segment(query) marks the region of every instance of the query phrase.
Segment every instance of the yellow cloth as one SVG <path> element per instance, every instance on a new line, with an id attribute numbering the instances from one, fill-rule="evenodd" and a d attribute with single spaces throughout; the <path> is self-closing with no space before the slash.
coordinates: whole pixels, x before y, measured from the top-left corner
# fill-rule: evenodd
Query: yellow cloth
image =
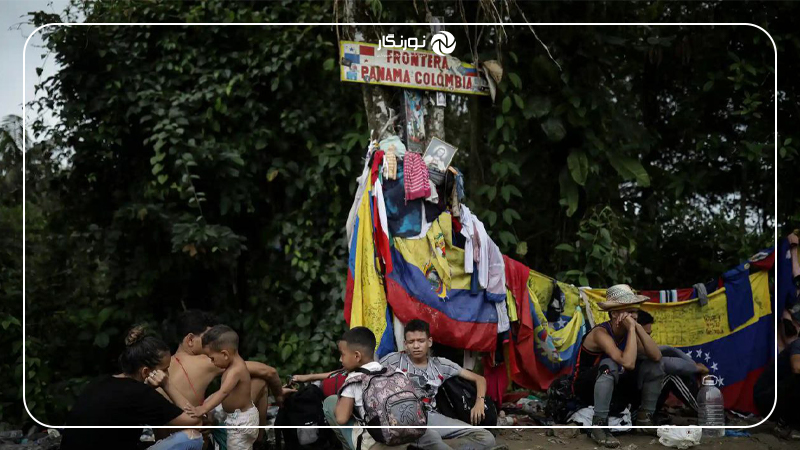
<path id="1" fill-rule="evenodd" d="M 370 210 L 371 206 L 370 197 L 370 191 L 372 187 L 372 180 L 368 178 L 358 211 L 357 243 L 352 301 L 350 327 L 365 326 L 375 334 L 378 345 L 387 326 L 386 317 L 387 301 L 382 277 L 378 275 L 378 270 L 375 266 L 376 257 L 373 240 L 373 229 Z"/>
<path id="2" fill-rule="evenodd" d="M 763 316 L 771 314 L 770 292 L 767 272 L 760 271 L 750 275 L 754 306 L 754 316 L 735 330 L 730 330 L 727 317 L 727 299 L 724 287 L 708 295 L 708 304 L 702 307 L 696 299 L 680 302 L 663 304 L 646 302 L 642 304 L 642 308 L 654 317 L 652 338 L 661 345 L 680 346 L 698 346 L 722 338 L 753 324 Z M 585 291 L 592 306 L 592 312 L 595 322 L 599 324 L 608 320 L 608 313 L 597 308 L 597 303 L 605 301 L 605 289 L 590 289 Z"/>
<path id="3" fill-rule="evenodd" d="M 553 287 L 552 278 L 538 272 L 531 270 L 528 286 L 536 293 L 540 306 L 543 310 L 547 309 L 548 304 L 552 297 Z M 559 287 L 565 296 L 565 306 L 562 314 L 566 316 L 574 317 L 575 309 L 581 305 L 580 293 L 577 287 L 561 282 L 557 282 Z"/>
<path id="4" fill-rule="evenodd" d="M 534 308 L 534 338 L 536 342 L 536 351 L 540 354 L 545 355 L 552 363 L 559 363 L 571 359 L 572 353 L 561 354 L 575 345 L 579 344 L 584 332 L 584 318 L 580 306 L 572 306 L 572 315 L 570 321 L 562 328 L 557 330 L 548 323 L 542 307 L 542 301 L 538 298 L 537 289 L 543 287 L 541 275 L 531 270 L 528 283 L 529 300 Z M 552 285 L 549 290 L 552 296 Z"/>
<path id="5" fill-rule="evenodd" d="M 452 242 L 452 222 L 451 215 L 443 212 L 433 223 L 424 238 L 415 239 L 394 238 L 394 245 L 408 263 L 422 269 L 427 274 L 428 267 L 433 266 L 443 282 L 446 290 L 453 289 L 459 289 L 466 290 L 470 289 L 471 275 L 464 271 L 464 250 L 454 246 Z"/>
<path id="6" fill-rule="evenodd" d="M 507 289 L 506 304 L 508 312 L 509 320 L 510 322 L 514 322 L 518 321 L 517 309 L 515 300 L 511 291 Z"/>

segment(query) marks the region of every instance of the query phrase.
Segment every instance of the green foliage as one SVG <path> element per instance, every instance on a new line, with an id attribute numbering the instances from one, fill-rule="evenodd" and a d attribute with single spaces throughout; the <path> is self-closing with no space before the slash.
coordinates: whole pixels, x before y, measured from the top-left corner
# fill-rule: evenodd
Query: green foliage
<path id="1" fill-rule="evenodd" d="M 334 27 L 119 27 L 48 28 L 45 36 L 49 50 L 63 68 L 39 87 L 47 93 L 38 106 L 45 109 L 60 105 L 61 128 L 48 128 L 36 122 L 34 132 L 56 149 L 65 149 L 63 168 L 50 179 L 58 204 L 46 212 L 37 230 L 29 227 L 29 250 L 50 254 L 34 262 L 28 292 L 28 356 L 39 354 L 54 376 L 34 385 L 35 415 L 51 423 L 62 422 L 80 377 L 113 372 L 124 332 L 134 322 L 151 322 L 157 331 L 183 308 L 209 309 L 242 333 L 242 352 L 249 358 L 265 361 L 286 373 L 328 370 L 337 364 L 335 340 L 344 328 L 342 311 L 347 254 L 342 232 L 355 186 L 354 181 L 367 141 L 359 90 L 341 87 L 333 65 L 320 63 L 338 56 Z M 122 1 L 87 4 L 83 10 L 87 21 L 126 21 L 132 11 L 143 21 L 212 22 L 221 16 L 244 22 L 329 21 L 332 3 L 230 4 L 222 2 L 130 4 Z M 35 15 L 36 24 L 53 20 L 45 14 Z"/>
<path id="2" fill-rule="evenodd" d="M 557 279 L 583 286 L 609 286 L 615 284 L 632 282 L 629 273 L 633 272 L 631 264 L 635 257 L 636 246 L 634 241 L 627 235 L 628 231 L 624 227 L 620 218 L 610 207 L 605 207 L 597 211 L 593 211 L 586 219 L 582 220 L 574 242 L 556 245 L 556 250 L 565 254 L 564 262 L 566 266 L 574 268 L 558 274 Z"/>

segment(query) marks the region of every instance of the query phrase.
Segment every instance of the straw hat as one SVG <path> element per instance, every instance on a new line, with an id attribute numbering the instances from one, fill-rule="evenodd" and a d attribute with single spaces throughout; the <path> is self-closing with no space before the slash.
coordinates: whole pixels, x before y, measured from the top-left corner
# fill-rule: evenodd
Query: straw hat
<path id="1" fill-rule="evenodd" d="M 602 310 L 609 311 L 633 308 L 639 308 L 641 303 L 642 303 L 650 299 L 648 297 L 636 294 L 631 287 L 625 284 L 621 284 L 610 287 L 606 291 L 606 301 L 598 303 L 598 305 Z"/>

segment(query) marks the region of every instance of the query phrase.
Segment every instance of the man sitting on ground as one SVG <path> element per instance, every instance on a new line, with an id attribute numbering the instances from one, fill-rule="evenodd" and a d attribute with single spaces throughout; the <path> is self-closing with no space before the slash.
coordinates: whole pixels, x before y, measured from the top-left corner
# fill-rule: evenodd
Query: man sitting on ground
<path id="1" fill-rule="evenodd" d="M 621 411 L 629 403 L 636 403 L 637 397 L 642 398 L 633 426 L 654 426 L 653 416 L 662 385 L 664 373 L 660 365 L 661 353 L 657 345 L 636 321 L 641 304 L 647 301 L 647 297 L 636 295 L 628 285 L 616 285 L 609 288 L 606 293 L 607 301 L 597 304 L 601 309 L 609 312 L 610 320 L 594 327 L 584 337 L 573 373 L 573 391 L 580 401 L 594 406 L 593 426 L 608 426 L 608 417 L 614 402 L 615 410 Z M 606 428 L 592 428 L 591 438 L 599 445 L 609 448 L 619 447 L 620 443 Z M 647 429 L 652 434 L 653 429 Z"/>
<path id="2" fill-rule="evenodd" d="M 660 411 L 669 395 L 672 394 L 697 413 L 699 408 L 696 399 L 699 392 L 699 387 L 702 377 L 709 374 L 709 370 L 705 365 L 695 362 L 689 355 L 674 347 L 663 345 L 658 347 L 662 354 L 661 366 L 665 374 L 661 394 L 656 406 L 656 411 Z M 654 317 L 645 311 L 639 310 L 637 321 L 648 335 L 652 335 L 652 327 L 654 323 Z"/>
<path id="3" fill-rule="evenodd" d="M 405 351 L 392 353 L 382 358 L 380 362 L 382 366 L 400 370 L 406 372 L 415 386 L 417 396 L 423 400 L 428 408 L 428 426 L 446 426 L 450 428 L 439 428 L 433 429 L 444 439 L 458 439 L 468 441 L 464 448 L 477 449 L 489 449 L 495 447 L 496 443 L 493 435 L 485 429 L 469 428 L 468 424 L 456 419 L 447 417 L 437 412 L 435 400 L 438 389 L 448 378 L 457 376 L 476 383 L 477 399 L 471 413 L 472 425 L 478 425 L 485 416 L 485 411 L 486 379 L 481 376 L 461 367 L 457 364 L 444 358 L 434 357 L 429 354 L 433 343 L 428 322 L 417 319 L 407 322 L 404 330 L 405 344 Z"/>

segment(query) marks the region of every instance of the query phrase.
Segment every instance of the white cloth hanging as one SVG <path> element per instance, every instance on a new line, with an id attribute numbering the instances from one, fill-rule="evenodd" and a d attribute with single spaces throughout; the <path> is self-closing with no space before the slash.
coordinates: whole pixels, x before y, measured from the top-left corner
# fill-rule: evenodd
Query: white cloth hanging
<path id="1" fill-rule="evenodd" d="M 349 248 L 351 241 L 358 209 L 363 195 L 367 180 L 370 175 L 370 169 L 369 164 L 371 156 L 374 150 L 374 143 L 368 148 L 364 163 L 364 167 L 361 175 L 357 178 L 358 186 L 353 203 L 349 212 L 346 224 L 347 242 Z"/>
<path id="2" fill-rule="evenodd" d="M 506 300 L 501 302 L 495 303 L 498 315 L 498 334 L 510 330 L 510 321 L 507 308 L 507 304 Z"/>

